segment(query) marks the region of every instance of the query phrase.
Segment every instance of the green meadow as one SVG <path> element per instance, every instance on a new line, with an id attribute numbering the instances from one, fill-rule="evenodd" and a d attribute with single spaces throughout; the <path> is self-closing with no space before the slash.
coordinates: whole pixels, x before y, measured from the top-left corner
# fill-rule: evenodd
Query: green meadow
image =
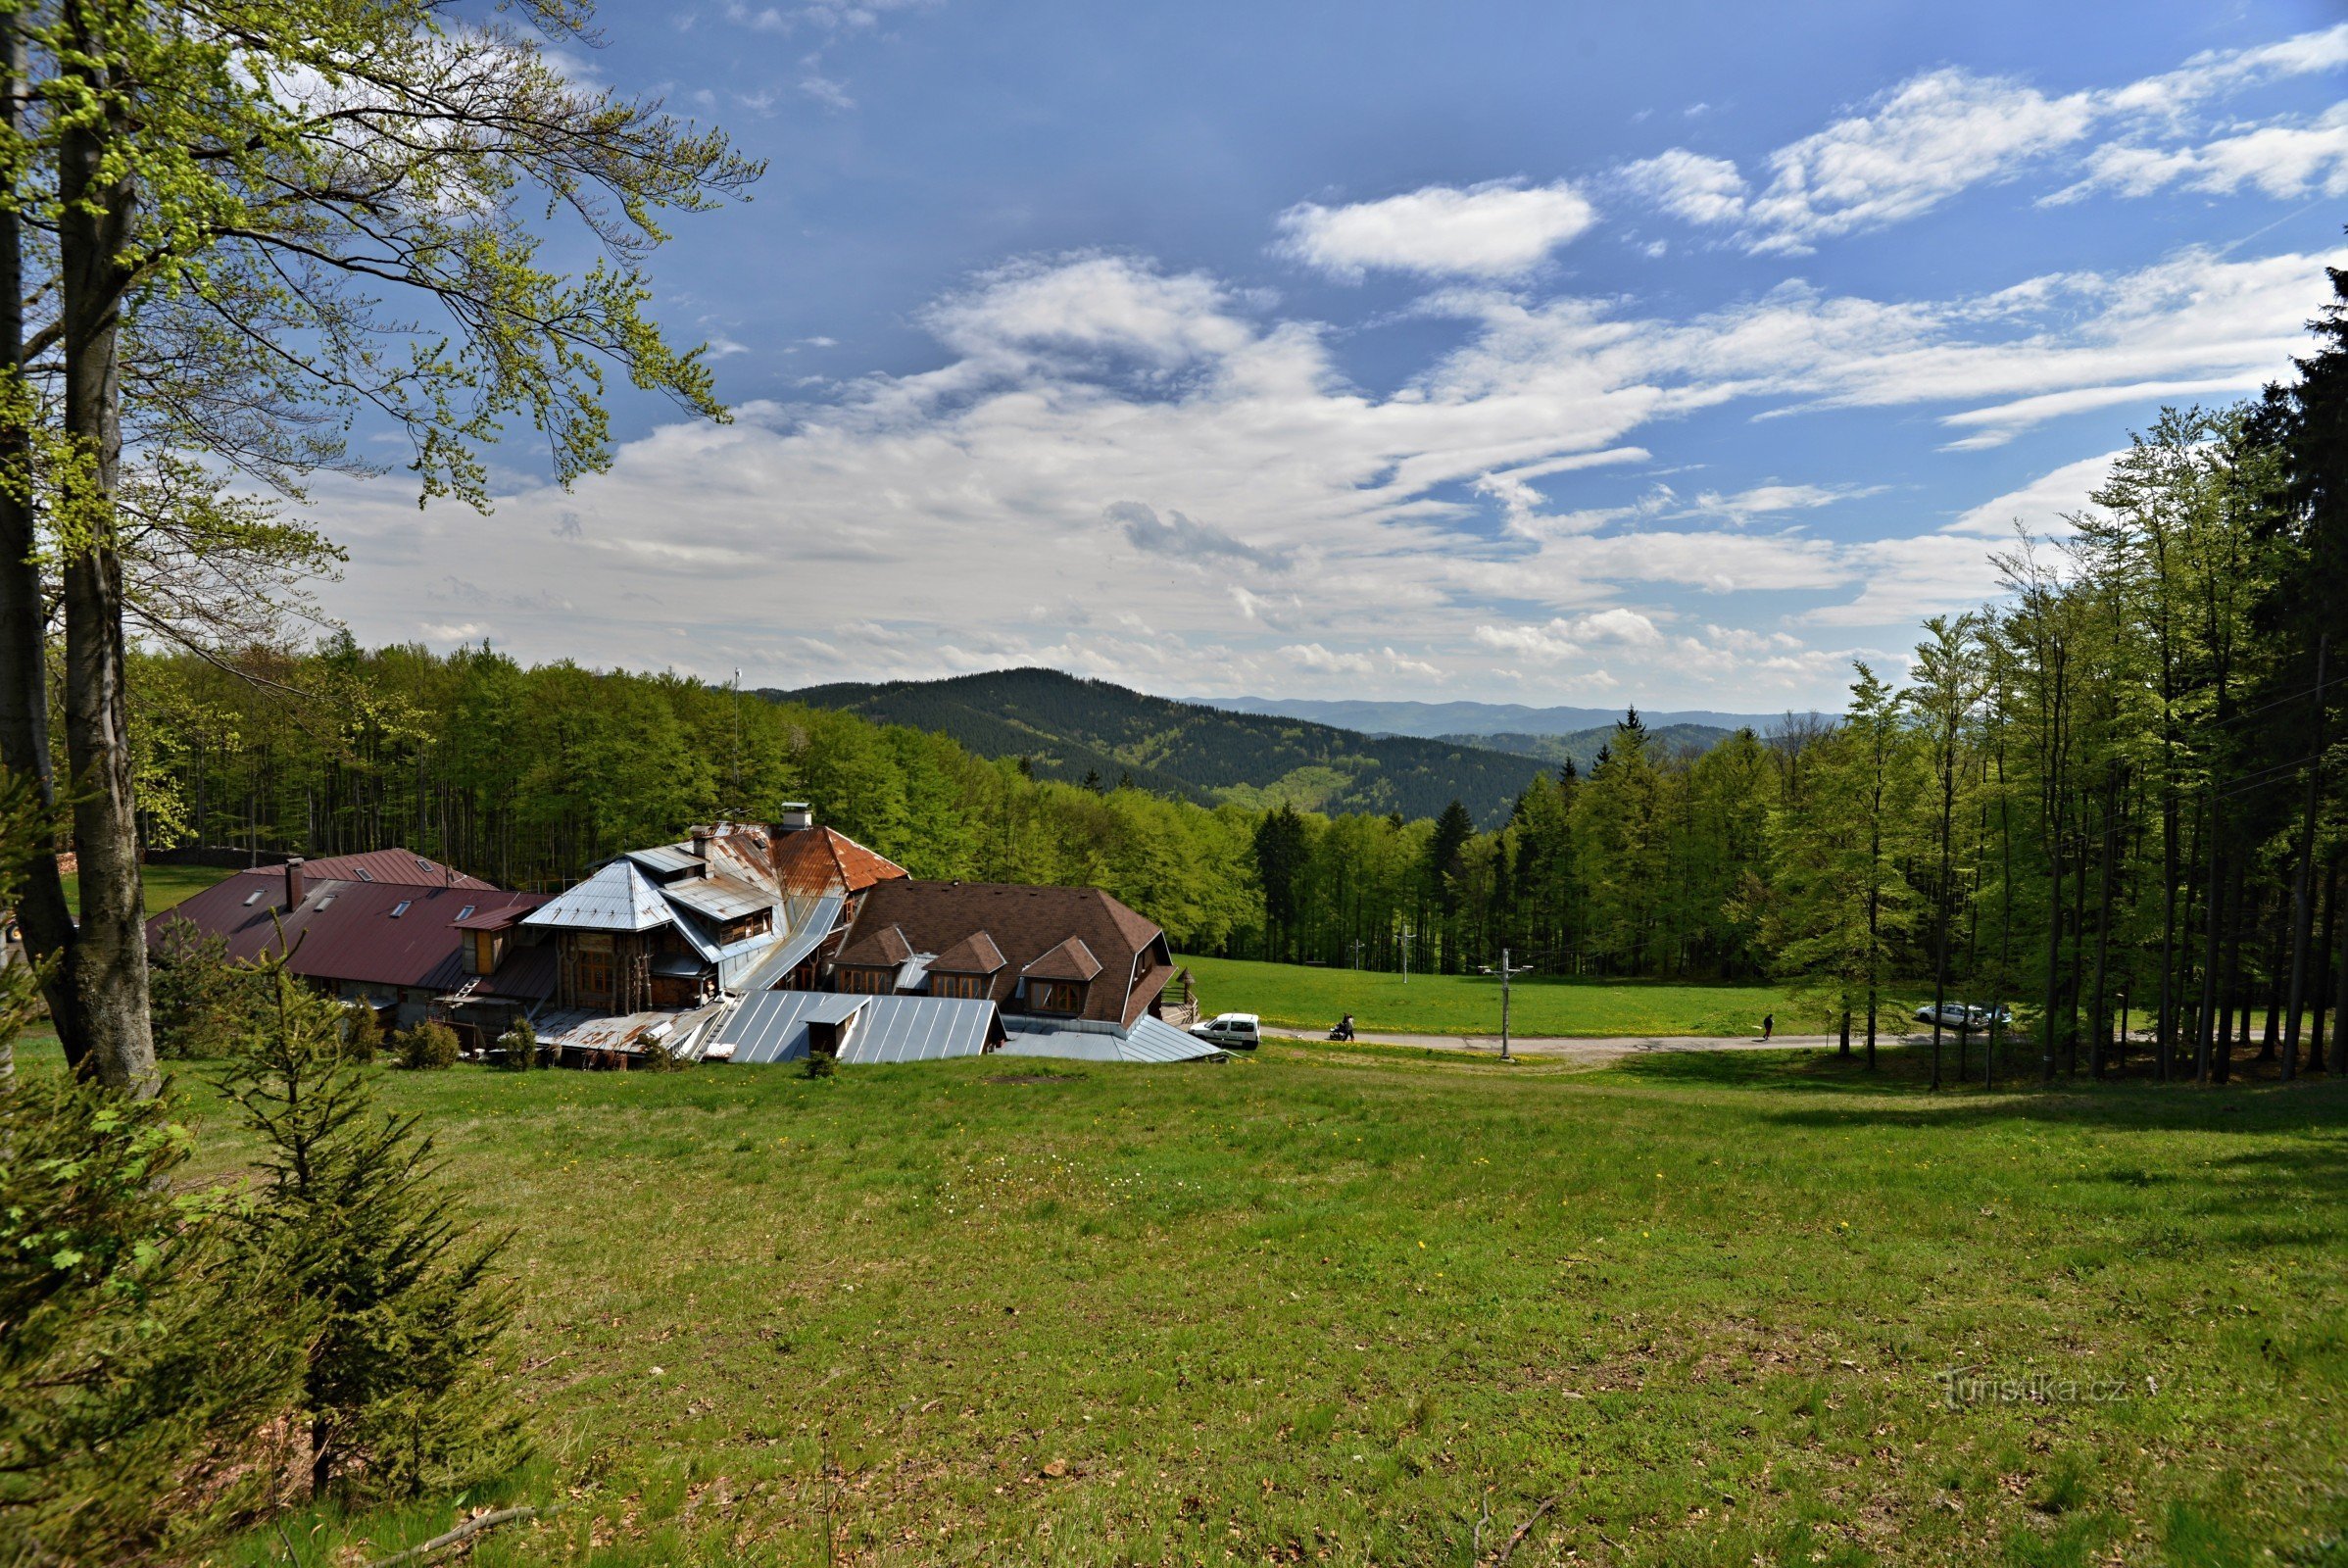
<path id="1" fill-rule="evenodd" d="M 2209 1092 L 2136 1084 L 1927 1094 L 1915 1051 L 1889 1051 L 1878 1074 L 1819 1052 L 1644 1055 L 1602 1069 L 1280 1043 L 1227 1066 L 1111 1067 L 995 1058 L 802 1077 L 788 1070 L 705 1067 L 674 1074 L 384 1074 L 385 1103 L 422 1116 L 482 1224 L 513 1233 L 507 1262 L 522 1293 L 512 1372 L 540 1457 L 463 1507 L 528 1501 L 551 1511 L 479 1540 L 478 1565 L 1338 1563 L 2312 1565 L 2348 1563 L 2348 1259 L 2340 1199 L 2348 1174 L 2348 1090 L 2329 1081 Z M 215 1560 L 244 1564 L 365 1562 L 448 1528 L 459 1505 L 443 1499 L 389 1514 L 298 1516 Z M 236 1177 L 239 1142 L 200 1085 L 187 1090 L 212 1180 Z"/>
<path id="2" fill-rule="evenodd" d="M 1183 957 L 1196 980 L 1199 1004 L 1206 1014 L 1229 1010 L 1256 1012 L 1268 1025 L 1324 1030 L 1349 1009 L 1361 1030 L 1459 1036 L 1498 1035 L 1501 986 L 1496 976 L 1414 974 L 1405 982 L 1399 974 L 1204 957 Z M 1511 982 L 1511 1029 L 1520 1036 L 1758 1036 L 1763 1015 L 1774 1014 L 1781 1033 L 1819 1032 L 1829 1026 L 1814 1004 L 1805 1008 L 1784 986 L 1599 980 L 1525 975 Z M 1913 999 L 1885 1005 L 1879 1029 L 1890 1033 L 1917 1004 Z"/>
<path id="3" fill-rule="evenodd" d="M 232 869 L 201 866 L 149 864 L 141 870 L 145 912 L 150 916 L 169 908 L 234 873 Z M 78 877 L 69 876 L 63 879 L 67 899 L 77 911 L 79 906 Z"/>

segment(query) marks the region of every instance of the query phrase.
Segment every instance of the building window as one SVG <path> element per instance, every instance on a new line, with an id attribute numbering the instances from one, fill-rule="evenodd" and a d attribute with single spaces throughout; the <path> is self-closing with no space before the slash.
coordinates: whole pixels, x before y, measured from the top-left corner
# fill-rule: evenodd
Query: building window
<path id="1" fill-rule="evenodd" d="M 1082 1010 L 1085 988 L 1077 982 L 1030 979 L 1028 986 L 1030 1006 L 1037 1012 L 1075 1013 Z"/>
<path id="2" fill-rule="evenodd" d="M 397 903 L 390 912 L 390 917 L 396 918 L 405 914 L 412 905 L 412 901 L 403 901 Z"/>
<path id="3" fill-rule="evenodd" d="M 611 956 L 608 954 L 580 953 L 574 960 L 574 985 L 579 995 L 609 998 L 612 992 L 613 968 Z"/>
<path id="4" fill-rule="evenodd" d="M 457 922 L 470 917 L 474 912 L 477 906 L 466 905 L 460 909 L 456 917 Z"/>
<path id="5" fill-rule="evenodd" d="M 839 971 L 841 991 L 854 994 L 886 995 L 892 993 L 895 971 L 890 969 L 844 968 Z"/>

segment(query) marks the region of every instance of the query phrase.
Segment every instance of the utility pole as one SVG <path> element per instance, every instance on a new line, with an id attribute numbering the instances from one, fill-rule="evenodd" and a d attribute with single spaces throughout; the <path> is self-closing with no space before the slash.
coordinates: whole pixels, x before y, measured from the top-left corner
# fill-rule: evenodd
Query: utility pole
<path id="1" fill-rule="evenodd" d="M 1406 986 L 1408 981 L 1409 973 L 1408 967 L 1409 952 L 1413 934 L 1412 928 L 1406 924 L 1401 928 L 1402 983 Z"/>
<path id="2" fill-rule="evenodd" d="M 1365 944 L 1362 940 L 1357 938 L 1352 942 L 1352 966 L 1357 972 L 1360 967 L 1360 957 Z"/>
<path id="3" fill-rule="evenodd" d="M 1513 1061 L 1510 1049 L 1510 950 L 1504 947 L 1501 954 L 1500 976 L 1502 990 L 1501 997 L 1500 1060 Z"/>

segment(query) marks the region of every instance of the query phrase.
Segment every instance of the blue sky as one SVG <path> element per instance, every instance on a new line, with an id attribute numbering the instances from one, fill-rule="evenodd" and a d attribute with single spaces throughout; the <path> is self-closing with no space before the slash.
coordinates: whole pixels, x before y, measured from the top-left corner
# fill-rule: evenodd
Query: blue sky
<path id="1" fill-rule="evenodd" d="M 2348 254 L 2348 10 L 2305 4 L 2096 6 L 1697 5 L 796 3 L 607 7 L 605 44 L 570 69 L 724 125 L 772 168 L 751 203 L 684 220 L 655 266 L 671 333 L 709 342 L 734 425 L 693 426 L 658 401 L 621 401 L 614 467 L 565 493 L 545 484 L 521 439 L 503 455 L 495 515 L 415 505 L 396 478 L 324 487 L 318 516 L 354 556 L 323 603 L 366 640 L 490 641 L 524 658 L 675 668 L 771 686 L 1047 663 L 1165 693 L 1365 696 L 1768 710 L 1835 702 L 1854 657 L 1898 666 L 1922 616 L 1980 602 L 2016 524 L 2056 540 L 2112 454 L 2165 403 L 2230 401 L 2279 373 Z"/>

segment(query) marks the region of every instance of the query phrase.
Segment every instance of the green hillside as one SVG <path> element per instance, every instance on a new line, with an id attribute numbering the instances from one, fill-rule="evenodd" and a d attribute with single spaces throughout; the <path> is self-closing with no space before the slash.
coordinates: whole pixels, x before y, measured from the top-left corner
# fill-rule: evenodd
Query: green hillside
<path id="1" fill-rule="evenodd" d="M 1487 827 L 1502 822 L 1522 788 L 1548 764 L 1540 759 L 1454 741 L 1370 736 L 1326 725 L 1166 700 L 1047 669 L 1028 668 L 920 682 L 844 683 L 758 694 L 945 734 L 980 756 L 1027 758 L 1037 776 L 1112 786 L 1125 782 L 1165 795 L 1208 803 L 1231 800 L 1259 805 L 1283 800 L 1310 808 L 1436 815 L 1455 797 Z"/>
<path id="2" fill-rule="evenodd" d="M 1437 736 L 1440 743 L 1488 749 L 1540 759 L 1553 765 L 1570 760 L 1585 770 L 1616 731 L 1612 723 L 1564 734 L 1506 732 Z M 1718 726 L 1695 723 L 1649 725 L 1650 747 L 1662 752 L 1703 752 L 1735 732 Z"/>

